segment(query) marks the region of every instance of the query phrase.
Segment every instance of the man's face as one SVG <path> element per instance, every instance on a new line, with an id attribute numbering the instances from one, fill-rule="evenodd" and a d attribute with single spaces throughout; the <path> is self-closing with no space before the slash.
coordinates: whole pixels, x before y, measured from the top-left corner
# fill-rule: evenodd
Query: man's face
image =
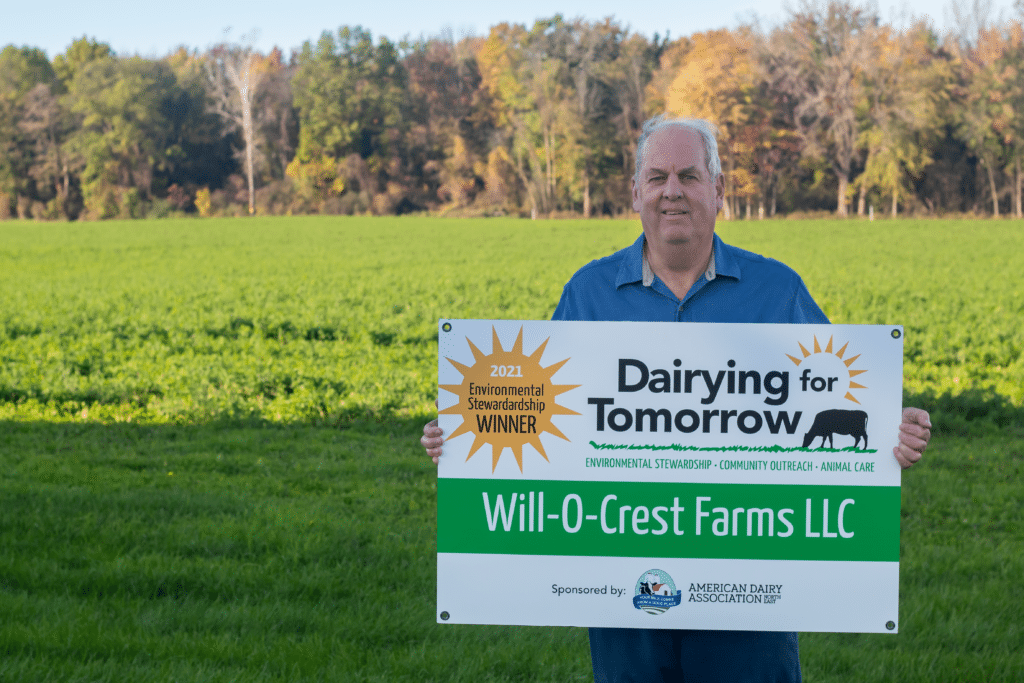
<path id="1" fill-rule="evenodd" d="M 633 184 L 633 208 L 639 213 L 649 247 L 659 253 L 667 254 L 680 248 L 692 248 L 701 252 L 712 239 L 717 214 L 723 205 L 724 185 L 722 176 L 711 180 L 706 167 L 703 146 L 698 132 L 672 126 L 659 129 L 648 138 L 647 149 L 638 181 Z"/>

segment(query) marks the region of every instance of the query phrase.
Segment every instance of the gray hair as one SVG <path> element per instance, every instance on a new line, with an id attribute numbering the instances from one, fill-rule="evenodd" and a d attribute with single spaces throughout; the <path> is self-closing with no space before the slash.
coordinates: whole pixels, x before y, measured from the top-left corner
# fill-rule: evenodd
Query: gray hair
<path id="1" fill-rule="evenodd" d="M 703 143 L 706 167 L 710 177 L 710 181 L 713 185 L 721 172 L 721 166 L 716 138 L 718 128 L 712 123 L 703 119 L 673 118 L 663 113 L 646 121 L 643 125 L 641 134 L 639 138 L 635 163 L 634 182 L 639 183 L 643 160 L 646 154 L 648 138 L 655 132 L 666 127 L 677 127 L 692 131 L 699 135 Z"/>

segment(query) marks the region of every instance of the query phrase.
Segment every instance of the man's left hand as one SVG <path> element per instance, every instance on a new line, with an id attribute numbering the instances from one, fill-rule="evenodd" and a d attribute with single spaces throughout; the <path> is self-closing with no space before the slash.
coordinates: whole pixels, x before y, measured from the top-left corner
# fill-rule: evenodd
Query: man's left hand
<path id="1" fill-rule="evenodd" d="M 917 408 L 905 407 L 902 414 L 902 422 L 899 428 L 899 445 L 892 450 L 894 456 L 902 468 L 909 468 L 919 461 L 930 439 L 932 426 L 927 411 Z"/>

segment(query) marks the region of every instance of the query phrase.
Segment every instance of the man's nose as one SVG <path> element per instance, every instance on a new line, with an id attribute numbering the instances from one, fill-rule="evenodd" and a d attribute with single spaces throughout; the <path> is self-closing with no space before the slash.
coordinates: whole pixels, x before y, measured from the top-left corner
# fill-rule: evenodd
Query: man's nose
<path id="1" fill-rule="evenodd" d="M 678 198 L 682 196 L 682 184 L 678 177 L 674 174 L 669 174 L 663 190 L 663 195 L 665 198 L 674 199 Z"/>

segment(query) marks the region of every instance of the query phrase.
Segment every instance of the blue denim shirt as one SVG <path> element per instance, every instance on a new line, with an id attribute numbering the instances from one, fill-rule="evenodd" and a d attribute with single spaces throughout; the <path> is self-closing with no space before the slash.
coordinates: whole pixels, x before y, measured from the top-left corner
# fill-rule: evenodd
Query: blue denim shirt
<path id="1" fill-rule="evenodd" d="M 651 286 L 643 285 L 643 234 L 630 246 L 604 258 L 591 262 L 576 272 L 566 285 L 552 319 L 590 321 L 653 321 L 747 323 L 829 323 L 828 319 L 815 302 L 798 274 L 780 262 L 725 244 L 716 233 L 714 237 L 715 278 L 699 277 L 681 301 L 656 275 Z"/>
<path id="2" fill-rule="evenodd" d="M 815 302 L 797 273 L 780 262 L 726 244 L 715 234 L 713 247 L 714 267 L 696 281 L 681 301 L 656 275 L 649 287 L 643 284 L 643 234 L 633 245 L 582 267 L 565 286 L 552 320 L 798 323 L 829 323 L 828 319 Z M 671 630 L 592 628 L 589 632 L 595 683 L 694 681 L 705 683 L 799 683 L 802 679 L 799 662 L 797 633 L 787 632 Z"/>

